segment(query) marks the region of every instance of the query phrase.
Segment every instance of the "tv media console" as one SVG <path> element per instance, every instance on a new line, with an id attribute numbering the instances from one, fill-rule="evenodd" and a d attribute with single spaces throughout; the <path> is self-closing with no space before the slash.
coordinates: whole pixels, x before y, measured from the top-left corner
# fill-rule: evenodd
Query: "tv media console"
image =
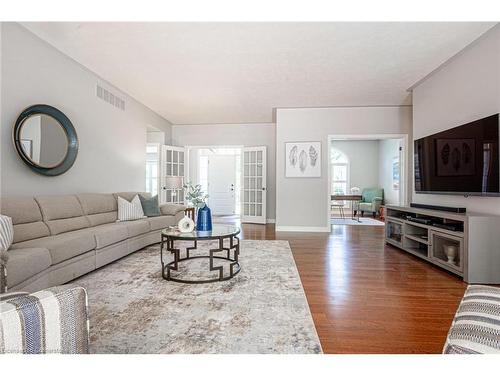
<path id="1" fill-rule="evenodd" d="M 386 205 L 386 227 L 385 242 L 390 244 L 462 277 L 466 283 L 500 284 L 500 216 L 469 213 L 463 214 L 401 206 Z"/>

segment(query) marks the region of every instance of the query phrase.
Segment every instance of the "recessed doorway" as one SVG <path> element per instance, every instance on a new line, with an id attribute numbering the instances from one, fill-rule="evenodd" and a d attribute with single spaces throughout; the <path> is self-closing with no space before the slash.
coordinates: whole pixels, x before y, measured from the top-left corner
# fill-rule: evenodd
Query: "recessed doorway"
<path id="1" fill-rule="evenodd" d="M 245 147 L 241 146 L 186 146 L 186 152 L 188 159 L 188 172 L 186 176 L 186 181 L 201 185 L 202 191 L 209 194 L 208 202 L 216 221 L 223 221 L 228 218 L 234 220 L 236 216 L 241 222 L 266 224 L 266 194 L 267 190 L 266 183 L 267 157 L 266 146 Z"/>
<path id="2" fill-rule="evenodd" d="M 406 189 L 407 185 L 405 180 L 407 159 L 405 153 L 407 146 L 407 135 L 371 135 L 367 136 L 329 136 L 329 177 L 328 218 L 332 226 L 341 225 L 384 225 L 383 205 L 404 205 L 406 200 Z"/>

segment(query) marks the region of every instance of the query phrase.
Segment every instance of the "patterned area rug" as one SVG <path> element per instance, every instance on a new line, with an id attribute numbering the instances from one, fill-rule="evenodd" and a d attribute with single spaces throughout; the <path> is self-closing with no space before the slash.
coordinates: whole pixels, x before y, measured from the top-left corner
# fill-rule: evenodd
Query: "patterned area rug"
<path id="1" fill-rule="evenodd" d="M 386 224 L 385 223 L 381 221 L 375 219 L 362 217 L 359 222 L 348 217 L 344 219 L 335 217 L 336 218 L 331 218 L 331 224 L 334 225 L 354 225 L 383 226 Z"/>
<path id="2" fill-rule="evenodd" d="M 207 284 L 183 284 L 164 280 L 161 276 L 159 245 L 144 249 L 78 279 L 73 283 L 87 288 L 90 312 L 91 352 L 96 353 L 322 353 L 321 347 L 289 245 L 287 241 L 242 241 L 240 256 L 241 272 L 231 280 Z M 200 254 L 216 244 L 202 240 L 198 245 Z M 193 268 L 204 268 L 208 266 L 201 261 L 192 264 Z M 190 243 L 175 242 L 182 248 Z M 193 275 L 201 273 L 200 269 L 193 269 Z M 191 255 L 199 255 L 198 250 Z M 188 271 L 184 268 L 184 277 Z"/>

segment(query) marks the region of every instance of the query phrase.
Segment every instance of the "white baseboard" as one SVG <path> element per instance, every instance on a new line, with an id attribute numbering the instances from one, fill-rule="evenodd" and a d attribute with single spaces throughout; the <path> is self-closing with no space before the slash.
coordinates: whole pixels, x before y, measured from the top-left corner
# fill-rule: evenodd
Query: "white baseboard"
<path id="1" fill-rule="evenodd" d="M 276 226 L 276 227 L 275 231 L 280 232 L 330 232 L 330 227 L 316 227 L 296 226 Z"/>
<path id="2" fill-rule="evenodd" d="M 277 221 L 274 219 L 266 219 L 266 223 L 274 223 Z"/>

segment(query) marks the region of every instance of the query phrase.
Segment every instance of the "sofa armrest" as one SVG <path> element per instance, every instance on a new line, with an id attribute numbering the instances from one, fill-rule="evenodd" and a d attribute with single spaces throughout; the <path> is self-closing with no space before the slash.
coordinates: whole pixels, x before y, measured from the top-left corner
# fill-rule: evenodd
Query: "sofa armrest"
<path id="1" fill-rule="evenodd" d="M 16 294 L 6 298 L 0 302 L 1 317 L 0 322 L 0 331 L 5 334 L 0 336 L 0 353 L 18 353 L 27 354 L 50 353 L 85 354 L 89 353 L 89 329 L 87 299 L 85 288 L 74 286 L 53 287 L 35 293 L 22 295 Z M 5 335 L 18 335 L 19 340 L 5 340 Z M 25 321 L 29 321 L 29 329 L 25 329 Z"/>
<path id="2" fill-rule="evenodd" d="M 165 215 L 174 216 L 178 213 L 185 210 L 186 206 L 179 204 L 165 203 L 167 204 L 160 205 L 160 211 L 162 215 Z"/>

